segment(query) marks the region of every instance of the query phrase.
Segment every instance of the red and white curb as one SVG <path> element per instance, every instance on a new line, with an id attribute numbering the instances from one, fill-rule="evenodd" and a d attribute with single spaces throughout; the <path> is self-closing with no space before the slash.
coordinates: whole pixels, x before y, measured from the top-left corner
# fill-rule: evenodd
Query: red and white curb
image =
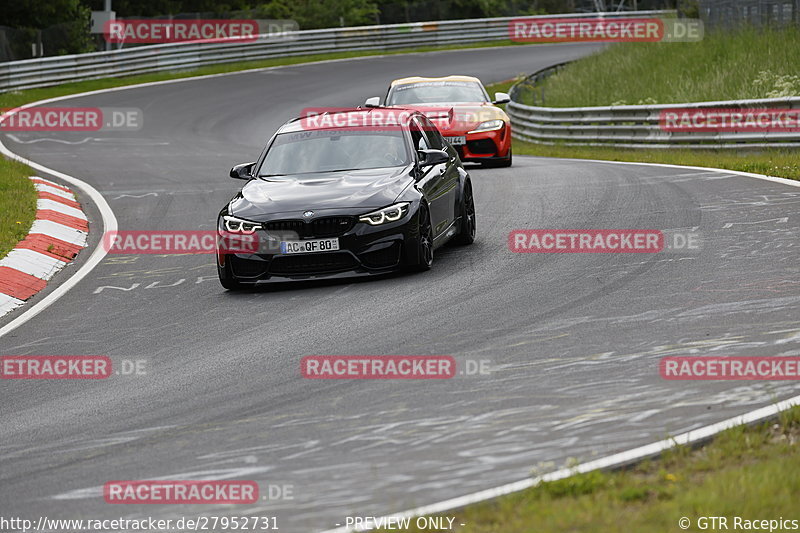
<path id="1" fill-rule="evenodd" d="M 0 260 L 0 316 L 4 315 L 22 304 L 44 288 L 54 274 L 65 266 L 86 246 L 88 233 L 88 220 L 70 189 L 57 183 L 38 177 L 31 177 L 38 196 L 36 217 L 27 236 L 6 256 Z"/>

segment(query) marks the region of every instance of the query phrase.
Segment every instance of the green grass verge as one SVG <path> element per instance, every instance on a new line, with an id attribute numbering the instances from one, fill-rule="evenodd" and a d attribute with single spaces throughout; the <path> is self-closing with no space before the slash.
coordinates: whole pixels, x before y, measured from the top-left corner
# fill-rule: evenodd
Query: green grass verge
<path id="1" fill-rule="evenodd" d="M 513 85 L 514 85 L 525 76 L 521 75 L 519 77 L 509 80 L 504 81 L 486 86 L 487 91 L 492 99 L 495 92 L 503 92 L 508 93 Z M 505 105 L 501 105 L 500 107 L 505 108 Z"/>
<path id="2" fill-rule="evenodd" d="M 0 157 L 0 258 L 4 257 L 22 239 L 26 236 L 35 218 L 37 193 L 28 177 L 34 173 L 28 166 Z"/>
<path id="3" fill-rule="evenodd" d="M 10 92 L 0 94 L 0 108 L 13 107 L 44 99 L 90 91 L 150 82 L 232 72 L 265 67 L 293 65 L 325 60 L 342 59 L 380 55 L 391 55 L 437 51 L 507 46 L 516 46 L 525 44 L 505 40 L 471 43 L 460 45 L 419 47 L 387 51 L 382 50 L 345 52 L 308 55 L 215 65 L 179 71 L 171 71 L 114 78 L 107 78 L 70 83 L 51 87 Z"/>
<path id="4" fill-rule="evenodd" d="M 729 529 L 733 529 L 733 519 L 738 516 L 748 520 L 785 518 L 799 520 L 797 499 L 800 489 L 800 409 L 796 408 L 783 412 L 778 421 L 751 427 L 737 427 L 721 433 L 710 443 L 698 448 L 680 447 L 668 451 L 660 459 L 643 462 L 629 469 L 610 472 L 595 471 L 548 483 L 492 501 L 474 505 L 442 516 L 456 516 L 454 524 L 464 523 L 465 527 L 455 527 L 459 533 L 545 533 L 618 531 L 674 533 L 681 530 L 677 522 L 684 516 L 691 520 L 690 531 L 699 531 L 698 518 L 705 516 L 727 516 Z M 434 531 L 412 527 L 407 532 Z"/>
<path id="5" fill-rule="evenodd" d="M 690 43 L 624 43 L 612 46 L 600 53 L 579 60 L 544 81 L 545 105 L 549 107 L 596 106 L 642 104 L 660 104 L 796 96 L 800 93 L 800 28 L 796 26 L 785 29 L 763 29 L 743 28 L 733 32 L 709 32 L 702 41 Z"/>

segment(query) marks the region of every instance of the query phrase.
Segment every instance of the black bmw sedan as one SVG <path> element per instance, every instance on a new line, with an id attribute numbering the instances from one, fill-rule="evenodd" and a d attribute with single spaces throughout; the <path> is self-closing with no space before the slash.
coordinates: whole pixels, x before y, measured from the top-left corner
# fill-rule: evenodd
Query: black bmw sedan
<path id="1" fill-rule="evenodd" d="M 217 246 L 217 263 L 220 282 L 227 289 L 238 289 L 265 281 L 281 281 L 379 274 L 401 269 L 430 270 L 435 249 L 449 241 L 468 245 L 475 239 L 476 223 L 471 181 L 454 148 L 446 142 L 428 118 L 416 111 L 376 107 L 325 112 L 291 121 L 283 125 L 269 141 L 257 161 L 232 167 L 230 177 L 247 180 L 241 191 L 220 211 L 218 219 L 219 243 L 231 237 L 249 238 L 256 245 L 248 248 Z"/>

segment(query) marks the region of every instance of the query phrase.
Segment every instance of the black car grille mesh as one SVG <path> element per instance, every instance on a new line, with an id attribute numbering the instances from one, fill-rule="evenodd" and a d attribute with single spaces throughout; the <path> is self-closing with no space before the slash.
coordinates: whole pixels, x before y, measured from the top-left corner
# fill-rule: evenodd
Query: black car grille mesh
<path id="1" fill-rule="evenodd" d="M 480 139 L 478 140 L 472 140 L 467 142 L 467 144 L 469 151 L 475 154 L 492 154 L 496 153 L 496 147 L 494 142 L 490 139 Z"/>
<path id="2" fill-rule="evenodd" d="M 252 278 L 260 276 L 266 272 L 267 264 L 265 261 L 259 260 L 244 259 L 231 255 L 226 259 L 231 262 L 231 266 L 235 275 L 241 277 Z"/>
<path id="3" fill-rule="evenodd" d="M 265 225 L 267 231 L 280 235 L 288 233 L 296 234 L 300 238 L 320 238 L 341 236 L 352 228 L 355 223 L 354 217 L 344 216 L 333 216 L 315 219 L 308 222 L 301 220 L 279 220 L 267 222 Z"/>
<path id="4" fill-rule="evenodd" d="M 281 256 L 275 257 L 272 261 L 270 267 L 270 273 L 274 275 L 313 274 L 329 273 L 349 270 L 357 266 L 357 262 L 353 256 L 345 252 L 330 252 L 332 253 L 310 254 L 304 254 Z"/>
<path id="5" fill-rule="evenodd" d="M 318 219 L 312 221 L 311 225 L 314 238 L 315 237 L 330 237 L 339 236 L 350 230 L 354 224 L 354 217 L 337 216 L 339 217 L 326 217 Z"/>
<path id="6" fill-rule="evenodd" d="M 303 232 L 305 223 L 299 220 L 280 220 L 276 221 L 267 222 L 265 226 L 267 231 L 280 234 L 290 232 L 296 233 L 300 236 L 301 232 Z"/>
<path id="7" fill-rule="evenodd" d="M 392 243 L 390 246 L 360 255 L 360 258 L 364 265 L 371 268 L 381 268 L 390 267 L 395 265 L 399 262 L 400 243 Z"/>

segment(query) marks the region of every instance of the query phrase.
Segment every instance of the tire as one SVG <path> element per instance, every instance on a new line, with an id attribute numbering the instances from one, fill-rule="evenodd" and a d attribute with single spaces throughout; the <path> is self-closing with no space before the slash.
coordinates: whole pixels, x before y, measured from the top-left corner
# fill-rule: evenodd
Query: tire
<path id="1" fill-rule="evenodd" d="M 419 236 L 417 242 L 417 246 L 415 262 L 410 265 L 410 270 L 418 272 L 426 271 L 431 269 L 433 261 L 433 233 L 429 210 L 428 206 L 423 202 L 419 208 L 418 219 Z"/>
<path id="2" fill-rule="evenodd" d="M 217 269 L 220 283 L 222 287 L 230 291 L 238 291 L 244 289 L 245 285 L 235 280 L 230 271 L 229 264 L 230 263 L 226 262 L 225 266 L 220 267 L 218 264 Z"/>
<path id="3" fill-rule="evenodd" d="M 506 158 L 487 161 L 483 162 L 483 166 L 487 168 L 504 168 L 511 167 L 513 158 L 512 150 L 510 147 L 508 154 Z"/>
<path id="4" fill-rule="evenodd" d="M 461 205 L 461 218 L 460 231 L 453 240 L 454 243 L 460 245 L 468 245 L 474 243 L 476 232 L 476 219 L 473 194 L 472 191 L 471 182 L 467 181 L 464 186 L 463 197 Z"/>

